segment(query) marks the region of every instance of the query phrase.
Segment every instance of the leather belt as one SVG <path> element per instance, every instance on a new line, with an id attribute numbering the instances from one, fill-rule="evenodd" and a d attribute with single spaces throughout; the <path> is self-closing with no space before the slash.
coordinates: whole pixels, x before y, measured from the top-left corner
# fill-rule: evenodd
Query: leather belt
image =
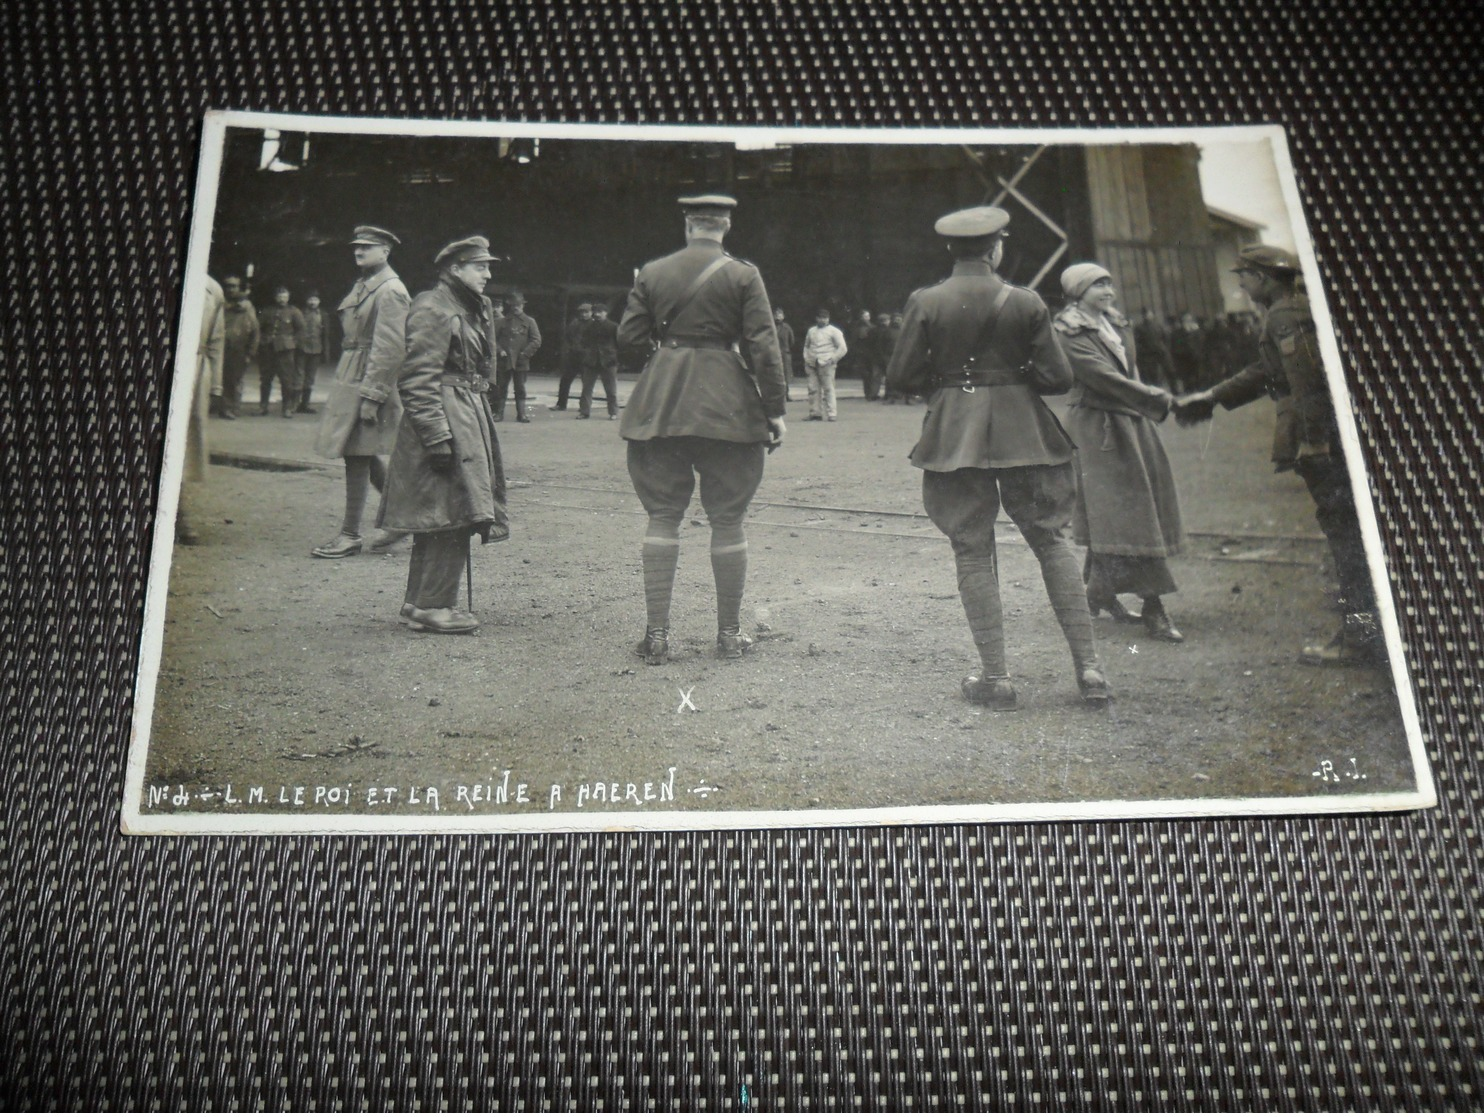
<path id="1" fill-rule="evenodd" d="M 941 374 L 937 379 L 934 390 L 955 387 L 967 392 L 972 392 L 979 387 L 988 387 L 1021 385 L 1025 383 L 1023 375 L 1017 370 L 1003 370 L 972 368 L 966 367 L 953 373 Z"/>
<path id="2" fill-rule="evenodd" d="M 737 344 L 735 341 L 715 338 L 685 338 L 667 338 L 660 343 L 662 348 L 679 349 L 683 348 L 728 351 L 734 350 Z"/>
<path id="3" fill-rule="evenodd" d="M 473 378 L 445 374 L 440 377 L 440 385 L 445 386 L 462 387 L 475 392 L 487 392 L 490 387 L 489 382 L 483 378 Z"/>

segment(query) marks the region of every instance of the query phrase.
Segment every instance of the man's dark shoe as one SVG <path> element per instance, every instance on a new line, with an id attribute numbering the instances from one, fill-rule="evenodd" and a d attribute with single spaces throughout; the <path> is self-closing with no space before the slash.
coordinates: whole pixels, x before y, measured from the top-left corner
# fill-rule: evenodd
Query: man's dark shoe
<path id="1" fill-rule="evenodd" d="M 1340 629 L 1326 644 L 1305 646 L 1298 657 L 1303 664 L 1316 666 L 1344 666 L 1379 665 L 1385 661 L 1384 641 L 1372 613 L 1352 613 L 1345 616 Z"/>
<path id="2" fill-rule="evenodd" d="M 502 407 L 493 410 L 493 421 L 498 423 L 505 421 L 505 409 Z"/>
<path id="3" fill-rule="evenodd" d="M 324 559 L 338 559 L 357 555 L 361 552 L 363 545 L 362 539 L 359 535 L 353 536 L 342 532 L 334 540 L 313 549 L 311 553 L 313 557 Z"/>
<path id="4" fill-rule="evenodd" d="M 532 421 L 529 406 L 525 404 L 517 404 L 517 408 L 516 421 L 520 423 L 529 423 Z"/>
<path id="5" fill-rule="evenodd" d="M 647 665 L 652 666 L 662 665 L 668 661 L 668 628 L 652 628 L 647 630 L 645 636 L 633 649 L 634 654 L 644 658 Z"/>
<path id="6" fill-rule="evenodd" d="M 974 704 L 1000 711 L 1014 711 L 1017 707 L 1017 697 L 1015 689 L 1008 677 L 985 677 L 978 673 L 972 673 L 963 679 L 961 685 L 961 693 L 966 700 Z"/>
<path id="7" fill-rule="evenodd" d="M 731 659 L 738 659 L 753 646 L 754 641 L 752 637 L 741 632 L 739 627 L 720 630 L 717 637 L 717 653 L 720 658 Z"/>
<path id="8" fill-rule="evenodd" d="M 463 610 L 445 607 L 425 610 L 413 607 L 407 615 L 412 628 L 439 634 L 466 634 L 474 631 L 480 626 L 480 622 L 473 614 Z"/>
<path id="9" fill-rule="evenodd" d="M 1083 704 L 1090 708 L 1101 709 L 1109 705 L 1113 696 L 1106 678 L 1100 669 L 1095 667 L 1086 667 L 1079 670 L 1077 680 Z"/>

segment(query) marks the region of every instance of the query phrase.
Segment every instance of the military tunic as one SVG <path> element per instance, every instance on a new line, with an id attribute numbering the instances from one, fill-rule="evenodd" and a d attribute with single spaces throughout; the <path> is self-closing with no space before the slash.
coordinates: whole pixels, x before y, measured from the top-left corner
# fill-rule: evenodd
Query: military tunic
<path id="1" fill-rule="evenodd" d="M 983 337 L 986 315 L 1004 283 L 985 262 L 957 261 L 951 278 L 910 296 L 902 328 L 887 370 L 887 388 L 895 395 L 920 394 L 930 396 L 920 438 L 911 454 L 912 463 L 925 471 L 948 472 L 965 468 L 991 469 L 1064 464 L 1072 460 L 1075 446 L 1040 396 L 1065 392 L 1073 385 L 1073 374 L 1053 335 L 1049 313 L 1041 299 L 1029 290 L 1012 287 L 987 340 Z M 966 367 L 994 383 L 967 391 L 957 386 L 941 386 L 942 379 L 961 380 Z"/>
<path id="2" fill-rule="evenodd" d="M 1294 470 L 1303 479 L 1316 504 L 1316 518 L 1329 543 L 1348 612 L 1367 614 L 1374 610 L 1374 593 L 1353 495 L 1341 451 L 1336 417 L 1317 344 L 1317 331 L 1306 297 L 1293 293 L 1274 302 L 1266 311 L 1258 343 L 1258 361 L 1210 389 L 1211 396 L 1225 408 L 1233 409 L 1268 394 L 1278 404 L 1272 454 L 1276 471 Z"/>
<path id="3" fill-rule="evenodd" d="M 786 388 L 772 312 L 761 276 L 755 266 L 728 256 L 722 266 L 676 315 L 676 310 L 695 278 L 724 253 L 719 242 L 698 238 L 676 253 L 647 264 L 636 277 L 618 333 L 619 349 L 635 352 L 657 344 L 628 401 L 619 432 L 628 441 L 645 441 L 664 437 L 693 436 L 730 442 L 761 443 L 768 439 L 767 419 L 784 416 Z"/>

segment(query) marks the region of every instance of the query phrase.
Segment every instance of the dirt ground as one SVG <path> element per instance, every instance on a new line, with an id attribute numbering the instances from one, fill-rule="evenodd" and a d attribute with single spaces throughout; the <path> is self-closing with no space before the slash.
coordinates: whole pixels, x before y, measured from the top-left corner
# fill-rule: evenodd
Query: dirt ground
<path id="1" fill-rule="evenodd" d="M 958 680 L 977 663 L 959 602 L 949 546 L 921 513 L 920 474 L 907 463 L 923 407 L 869 404 L 848 384 L 837 424 L 808 423 L 796 402 L 786 445 L 771 458 L 750 519 L 751 565 L 743 618 L 759 642 L 743 661 L 717 661 L 707 531 L 697 503 L 684 531 L 672 626 L 679 652 L 668 666 L 650 668 L 629 652 L 644 627 L 639 545 L 645 519 L 628 483 L 616 423 L 549 412 L 555 382 L 534 379 L 536 422 L 498 427 L 510 479 L 511 541 L 474 550 L 474 606 L 484 627 L 461 638 L 414 633 L 397 622 L 409 547 L 335 562 L 311 559 L 310 548 L 336 534 L 343 495 L 342 465 L 313 457 L 314 418 L 249 417 L 210 425 L 216 464 L 206 485 L 186 487 L 201 545 L 173 551 L 155 709 L 140 801 L 145 812 L 275 814 L 309 827 L 409 815 L 495 824 L 643 826 L 654 811 L 791 812 L 770 822 L 841 821 L 809 813 L 884 808 L 892 819 L 944 818 L 943 808 L 1048 804 L 1047 814 L 1083 813 L 1071 805 L 1141 800 L 1214 800 L 1412 791 L 1416 786 L 1390 674 L 1378 668 L 1310 669 L 1295 662 L 1296 648 L 1336 627 L 1321 568 L 1322 544 L 1301 482 L 1266 465 L 1273 411 L 1259 403 L 1192 430 L 1163 426 L 1192 538 L 1172 567 L 1182 590 L 1167 602 L 1186 644 L 1151 643 L 1140 628 L 1095 622 L 1117 701 L 1102 714 L 1079 706 L 1069 658 L 1032 557 L 1011 524 L 1000 525 L 1008 649 L 1022 709 L 992 714 L 961 700 Z"/>

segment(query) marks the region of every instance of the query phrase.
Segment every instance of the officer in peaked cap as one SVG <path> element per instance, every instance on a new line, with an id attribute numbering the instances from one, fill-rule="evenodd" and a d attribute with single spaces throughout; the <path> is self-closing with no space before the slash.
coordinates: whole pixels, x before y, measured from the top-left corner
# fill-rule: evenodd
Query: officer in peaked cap
<path id="1" fill-rule="evenodd" d="M 1294 254 L 1282 248 L 1262 245 L 1253 245 L 1239 250 L 1237 265 L 1230 270 L 1235 273 L 1254 272 L 1293 277 L 1301 275 L 1301 264 Z"/>
<path id="2" fill-rule="evenodd" d="M 1035 292 L 1009 284 L 997 274 L 1010 215 L 997 207 L 981 206 L 945 214 L 933 227 L 955 260 L 950 278 L 911 294 L 887 371 L 887 390 L 894 395 L 924 394 L 931 399 L 911 462 L 923 472 L 923 500 L 928 515 L 953 544 L 961 598 L 982 665 L 962 681 L 961 692 L 968 701 L 997 710 L 1014 710 L 1017 698 L 1006 660 L 994 523 L 1001 505 L 1016 524 L 1039 562 L 1048 595 L 1070 649 L 1078 688 L 1087 706 L 1105 707 L 1111 695 L 1095 647 L 1092 623 L 1078 562 L 1065 535 L 1075 504 L 1074 446 L 1040 396 L 1068 391 L 1074 376 L 1055 338 L 1047 308 Z"/>
<path id="3" fill-rule="evenodd" d="M 494 371 L 496 336 L 490 301 L 483 294 L 494 258 L 485 237 L 473 235 L 447 244 L 434 258 L 440 274 L 436 286 L 413 299 L 406 323 L 407 353 L 398 384 L 404 410 L 377 524 L 390 531 L 412 533 L 414 540 L 401 616 L 414 630 L 453 635 L 472 632 L 480 623 L 471 611 L 456 608 L 460 578 L 469 564 L 471 535 L 479 534 L 486 543 L 509 538 L 506 488 L 499 443 L 486 397 Z"/>
<path id="4" fill-rule="evenodd" d="M 740 612 L 748 562 L 744 518 L 762 476 L 766 451 L 777 447 L 783 440 L 786 387 L 772 312 L 762 278 L 756 266 L 728 255 L 722 247 L 737 200 L 721 193 L 678 198 L 684 216 L 687 244 L 682 250 L 644 265 L 636 277 L 617 335 L 619 351 L 650 354 L 624 410 L 620 433 L 627 443 L 629 473 L 650 521 L 641 549 L 646 605 L 646 635 L 634 651 L 654 666 L 668 658 L 670 606 L 679 550 L 679 529 L 699 474 L 701 500 L 711 524 L 710 552 L 717 597 L 717 652 L 724 658 L 739 658 L 753 641 L 741 631 Z"/>
<path id="5" fill-rule="evenodd" d="M 353 238 L 349 243 L 353 245 L 364 245 L 381 246 L 390 248 L 401 244 L 400 239 L 388 230 L 376 226 L 366 225 L 356 226 L 353 232 Z"/>
<path id="6" fill-rule="evenodd" d="M 386 470 L 380 456 L 392 450 L 403 410 L 395 385 L 405 354 L 404 327 L 410 299 L 408 291 L 388 261 L 393 248 L 401 242 L 394 234 L 375 225 L 358 225 L 349 241 L 360 276 L 351 291 L 336 307 L 342 336 L 341 355 L 320 418 L 315 450 L 325 458 L 344 458 L 346 494 L 341 530 L 333 539 L 310 552 L 319 559 L 345 559 L 361 553 L 363 546 L 361 527 L 368 488 L 383 489 Z M 396 543 L 400 537 L 389 534 L 371 543 L 374 551 Z"/>
<path id="7" fill-rule="evenodd" d="M 1328 643 L 1305 646 L 1299 660 L 1312 665 L 1373 662 L 1385 654 L 1375 616 L 1375 593 L 1365 555 L 1362 535 L 1339 439 L 1337 421 L 1317 343 L 1317 331 L 1307 298 L 1299 291 L 1300 263 L 1290 251 L 1260 244 L 1241 250 L 1233 270 L 1243 291 L 1263 315 L 1257 362 L 1207 390 L 1182 397 L 1175 404 L 1176 419 L 1186 424 L 1211 418 L 1216 403 L 1230 410 L 1268 395 L 1279 404 L 1271 458 L 1277 471 L 1293 470 L 1303 479 L 1316 504 L 1316 517 L 1331 550 L 1346 611 L 1339 630 Z"/>
<path id="8" fill-rule="evenodd" d="M 498 258 L 489 253 L 489 241 L 484 236 L 472 236 L 451 243 L 442 248 L 434 259 L 435 266 L 441 270 L 452 267 L 474 263 L 494 261 Z"/>

